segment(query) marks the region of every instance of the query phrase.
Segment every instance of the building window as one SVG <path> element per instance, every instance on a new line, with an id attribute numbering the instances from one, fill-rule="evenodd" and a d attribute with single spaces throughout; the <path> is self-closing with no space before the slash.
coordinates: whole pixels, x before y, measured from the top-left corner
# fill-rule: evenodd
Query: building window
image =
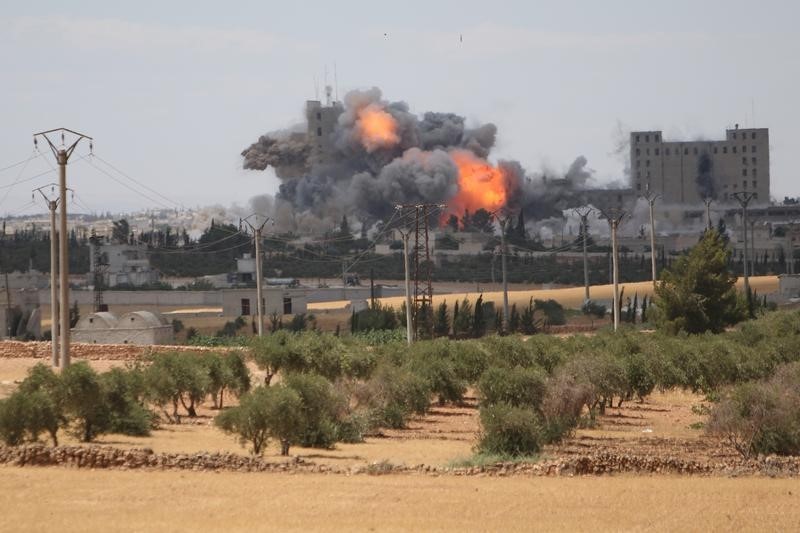
<path id="1" fill-rule="evenodd" d="M 660 138 L 659 134 L 655 134 L 654 137 L 655 142 L 659 142 L 660 140 Z"/>
<path id="2" fill-rule="evenodd" d="M 752 164 L 755 165 L 757 164 L 757 159 L 756 157 L 752 157 L 751 160 Z"/>
<path id="3" fill-rule="evenodd" d="M 755 177 L 757 176 L 757 168 L 753 168 L 752 171 L 752 176 Z"/>
<path id="4" fill-rule="evenodd" d="M 655 155 L 658 156 L 660 152 L 660 151 L 657 147 L 655 150 Z"/>
<path id="5" fill-rule="evenodd" d="M 727 154 L 727 147 L 723 147 L 723 154 Z"/>
<path id="6" fill-rule="evenodd" d="M 649 135 L 645 135 L 645 142 L 648 143 L 649 143 Z"/>
<path id="7" fill-rule="evenodd" d="M 742 163 L 743 165 L 747 165 L 748 159 L 747 161 L 747 157 L 742 157 Z"/>
<path id="8" fill-rule="evenodd" d="M 751 152 L 754 153 L 756 152 L 756 145 L 752 145 L 754 146 L 751 146 Z"/>
<path id="9" fill-rule="evenodd" d="M 756 201 L 758 198 L 758 193 L 753 193 L 753 197 Z"/>
<path id="10" fill-rule="evenodd" d="M 734 190 L 738 188 L 738 185 L 735 183 L 734 182 L 733 187 Z"/>
<path id="11" fill-rule="evenodd" d="M 637 135 L 635 137 L 635 142 L 638 143 L 640 142 L 640 137 L 641 136 Z"/>
<path id="12" fill-rule="evenodd" d="M 714 146 L 713 149 L 713 153 L 716 154 L 718 153 L 718 147 Z"/>
<path id="13" fill-rule="evenodd" d="M 648 169 L 646 176 L 647 175 L 648 180 L 651 176 L 651 174 L 649 170 Z"/>
<path id="14" fill-rule="evenodd" d="M 693 149 L 693 153 L 694 155 L 698 155 L 698 151 L 697 147 L 694 147 Z"/>
<path id="15" fill-rule="evenodd" d="M 732 135 L 732 138 L 735 139 L 737 138 L 737 134 L 735 131 Z"/>
<path id="16" fill-rule="evenodd" d="M 318 127 L 317 130 L 317 136 L 322 136 L 322 131 L 321 127 Z"/>
<path id="17" fill-rule="evenodd" d="M 688 155 L 689 153 L 689 152 L 688 148 L 684 148 L 684 155 Z"/>
<path id="18" fill-rule="evenodd" d="M 641 177 L 641 172 L 639 171 L 637 171 L 637 179 L 640 179 Z"/>
<path id="19" fill-rule="evenodd" d="M 318 121 L 322 120 L 321 119 L 321 113 L 319 112 L 317 112 L 316 116 Z"/>
<path id="20" fill-rule="evenodd" d="M 745 153 L 747 152 L 747 147 L 748 146 L 744 145 L 742 147 L 742 152 Z"/>
<path id="21" fill-rule="evenodd" d="M 671 149 L 667 148 L 665 150 L 665 155 L 668 156 L 670 155 L 670 150 Z"/>
<path id="22" fill-rule="evenodd" d="M 737 153 L 737 147 L 735 146 L 732 147 L 732 152 L 735 153 Z"/>
<path id="23" fill-rule="evenodd" d="M 746 189 L 747 187 L 747 180 L 743 180 L 742 183 L 743 189 Z"/>
<path id="24" fill-rule="evenodd" d="M 646 160 L 646 165 L 644 166 L 649 167 L 650 167 L 650 160 L 648 160 L 650 159 Z"/>
<path id="25" fill-rule="evenodd" d="M 639 182 L 637 182 L 637 190 L 640 191 L 641 191 L 641 183 Z"/>
<path id="26" fill-rule="evenodd" d="M 743 176 L 747 176 L 747 168 L 743 168 L 742 170 L 742 174 Z"/>
<path id="27" fill-rule="evenodd" d="M 646 155 L 649 156 L 650 154 L 650 150 L 648 147 L 646 150 Z"/>
<path id="28" fill-rule="evenodd" d="M 639 156 L 640 154 L 640 149 L 638 148 L 636 148 L 636 155 Z"/>
<path id="29" fill-rule="evenodd" d="M 242 298 L 241 301 L 241 316 L 249 316 L 250 314 L 250 299 L 248 298 Z"/>
<path id="30" fill-rule="evenodd" d="M 288 297 L 284 297 L 283 300 L 283 313 L 286 314 L 292 314 L 292 298 Z"/>
<path id="31" fill-rule="evenodd" d="M 639 168 L 641 167 L 641 160 L 637 160 L 636 163 L 636 167 Z"/>
<path id="32" fill-rule="evenodd" d="M 751 135 L 751 137 L 754 141 L 756 138 L 756 132 L 752 132 Z"/>
<path id="33" fill-rule="evenodd" d="M 757 182 L 756 180 L 752 180 L 752 187 L 755 188 L 757 187 Z"/>

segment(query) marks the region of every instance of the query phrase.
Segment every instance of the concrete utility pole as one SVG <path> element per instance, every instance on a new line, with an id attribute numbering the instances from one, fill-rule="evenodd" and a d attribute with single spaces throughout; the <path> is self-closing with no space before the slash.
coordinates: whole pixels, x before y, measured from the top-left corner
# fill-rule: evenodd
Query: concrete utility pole
<path id="1" fill-rule="evenodd" d="M 257 308 L 258 323 L 257 332 L 259 337 L 263 337 L 264 317 L 263 284 L 262 261 L 261 245 L 263 237 L 262 232 L 265 225 L 272 220 L 268 217 L 263 217 L 263 220 L 259 225 L 257 221 L 252 224 L 249 219 L 253 218 L 257 219 L 263 216 L 256 213 L 253 213 L 240 221 L 246 224 L 254 231 L 256 267 Z"/>
<path id="2" fill-rule="evenodd" d="M 401 235 L 403 242 L 404 266 L 405 280 L 406 324 L 407 342 L 409 345 L 413 343 L 414 337 L 414 330 L 412 314 L 412 304 L 410 280 L 410 273 L 409 242 L 411 231 L 409 230 L 405 231 L 397 230 Z"/>
<path id="3" fill-rule="evenodd" d="M 607 220 L 610 229 L 612 245 L 613 297 L 613 324 L 615 333 L 618 329 L 619 323 L 619 291 L 618 286 L 619 280 L 618 257 L 617 231 L 620 224 L 628 214 L 624 210 L 617 208 L 611 208 L 605 211 L 601 211 L 602 216 Z"/>
<path id="4" fill-rule="evenodd" d="M 737 192 L 732 195 L 738 202 L 742 209 L 742 217 L 744 238 L 743 257 L 743 269 L 745 294 L 749 294 L 750 287 L 749 283 L 748 260 L 747 216 L 747 209 L 748 205 L 755 195 L 749 192 Z"/>
<path id="5" fill-rule="evenodd" d="M 707 196 L 704 200 L 706 211 L 707 229 L 709 230 L 713 229 L 710 206 L 713 201 L 713 199 Z"/>
<path id="6" fill-rule="evenodd" d="M 34 145 L 38 148 L 38 137 L 44 138 L 53 152 L 59 166 L 59 185 L 60 211 L 59 238 L 60 310 L 60 327 L 61 331 L 60 350 L 60 365 L 62 369 L 70 365 L 69 339 L 70 331 L 69 281 L 68 243 L 67 222 L 67 200 L 66 167 L 70 157 L 81 140 L 86 139 L 90 142 L 90 153 L 92 149 L 92 137 L 64 128 L 52 129 L 34 134 Z M 60 132 L 61 144 L 57 147 L 51 140 L 49 135 L 54 135 Z M 67 133 L 76 139 L 67 147 L 65 143 L 65 137 Z"/>
<path id="7" fill-rule="evenodd" d="M 594 211 L 592 207 L 587 206 L 585 207 L 572 209 L 580 217 L 581 221 L 582 244 L 584 277 L 584 286 L 585 292 L 584 299 L 584 303 L 590 301 L 590 290 L 588 264 L 587 242 L 588 234 L 588 215 Z"/>
<path id="8" fill-rule="evenodd" d="M 502 321 L 503 333 L 508 333 L 509 325 L 509 308 L 508 291 L 507 268 L 507 256 L 508 250 L 506 232 L 508 223 L 513 215 L 509 214 L 500 219 L 501 227 L 501 263 L 502 275 L 503 297 L 503 314 Z"/>
<path id="9" fill-rule="evenodd" d="M 54 188 L 56 184 L 51 184 L 33 190 L 34 194 L 38 191 L 47 203 L 50 214 L 50 286 L 51 308 L 51 363 L 53 367 L 59 367 L 59 344 L 58 339 L 59 323 L 58 308 L 59 304 L 58 297 L 58 260 L 57 245 L 56 212 L 59 202 L 59 198 L 52 199 L 43 191 L 48 187 Z"/>
<path id="10" fill-rule="evenodd" d="M 651 273 L 651 277 L 654 289 L 657 281 L 657 263 L 655 239 L 654 208 L 655 201 L 661 196 L 657 194 L 651 193 L 648 187 L 643 197 L 648 202 L 649 210 L 650 233 Z"/>

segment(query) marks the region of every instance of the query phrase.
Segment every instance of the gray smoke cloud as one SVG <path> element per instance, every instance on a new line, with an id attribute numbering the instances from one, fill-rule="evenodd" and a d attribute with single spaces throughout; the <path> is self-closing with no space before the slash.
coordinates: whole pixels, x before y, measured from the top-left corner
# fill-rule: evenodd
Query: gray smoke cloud
<path id="1" fill-rule="evenodd" d="M 450 155 L 452 150 L 465 149 L 483 159 L 489 158 L 497 137 L 497 127 L 491 123 L 468 127 L 465 118 L 454 113 L 426 112 L 420 116 L 412 113 L 405 102 L 392 102 L 384 99 L 379 88 L 348 92 L 341 103 L 321 108 L 322 112 L 336 114 L 332 119 L 333 129 L 323 149 L 317 132 L 306 133 L 305 125 L 287 131 L 265 134 L 241 153 L 244 169 L 261 170 L 272 166 L 282 182 L 275 198 L 253 200 L 253 206 L 257 205 L 276 220 L 276 230 L 300 233 L 316 233 L 334 228 L 345 215 L 367 227 L 388 219 L 397 203 L 447 203 L 458 191 L 458 169 Z M 577 192 L 585 187 L 592 174 L 583 156 L 575 160 L 560 179 L 548 179 L 542 172 L 527 173 L 516 161 L 502 161 L 498 163 L 518 189 L 509 194 L 513 207 L 523 207 L 527 219 L 534 220 L 560 215 L 561 210 L 577 205 L 581 201 Z M 362 113 L 375 109 L 389 114 L 396 125 L 393 137 L 389 141 L 365 142 L 361 125 Z"/>

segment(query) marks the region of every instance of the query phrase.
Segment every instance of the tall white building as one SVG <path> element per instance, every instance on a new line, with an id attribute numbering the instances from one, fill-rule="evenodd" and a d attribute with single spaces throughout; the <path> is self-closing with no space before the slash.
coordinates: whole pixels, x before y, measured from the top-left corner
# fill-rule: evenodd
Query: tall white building
<path id="1" fill-rule="evenodd" d="M 726 140 L 664 141 L 661 131 L 635 131 L 630 134 L 631 186 L 638 195 L 648 190 L 661 195 L 665 203 L 692 205 L 701 204 L 706 197 L 721 203 L 734 203 L 733 193 L 744 191 L 754 193 L 754 204 L 765 204 L 769 202 L 770 192 L 769 132 L 767 128 L 738 129 L 738 124 L 735 129 L 726 130 Z"/>

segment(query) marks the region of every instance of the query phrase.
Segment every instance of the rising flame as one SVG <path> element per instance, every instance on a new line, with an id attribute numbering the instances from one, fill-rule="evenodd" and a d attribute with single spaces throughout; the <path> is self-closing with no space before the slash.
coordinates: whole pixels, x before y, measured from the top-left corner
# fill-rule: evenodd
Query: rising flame
<path id="1" fill-rule="evenodd" d="M 516 179 L 508 174 L 503 168 L 494 166 L 466 150 L 452 150 L 450 155 L 458 169 L 458 193 L 447 202 L 447 207 L 442 219 L 443 223 L 451 215 L 455 215 L 460 218 L 466 211 L 473 212 L 482 208 L 492 213 L 508 204 L 509 197 L 515 187 Z"/>
<path id="2" fill-rule="evenodd" d="M 377 149 L 382 148 L 389 148 L 394 146 L 399 143 L 400 139 L 397 133 L 397 123 L 392 115 L 378 105 L 373 103 L 365 107 L 358 111 L 358 119 L 356 125 L 356 129 L 360 137 L 361 143 L 368 152 L 372 152 Z"/>

